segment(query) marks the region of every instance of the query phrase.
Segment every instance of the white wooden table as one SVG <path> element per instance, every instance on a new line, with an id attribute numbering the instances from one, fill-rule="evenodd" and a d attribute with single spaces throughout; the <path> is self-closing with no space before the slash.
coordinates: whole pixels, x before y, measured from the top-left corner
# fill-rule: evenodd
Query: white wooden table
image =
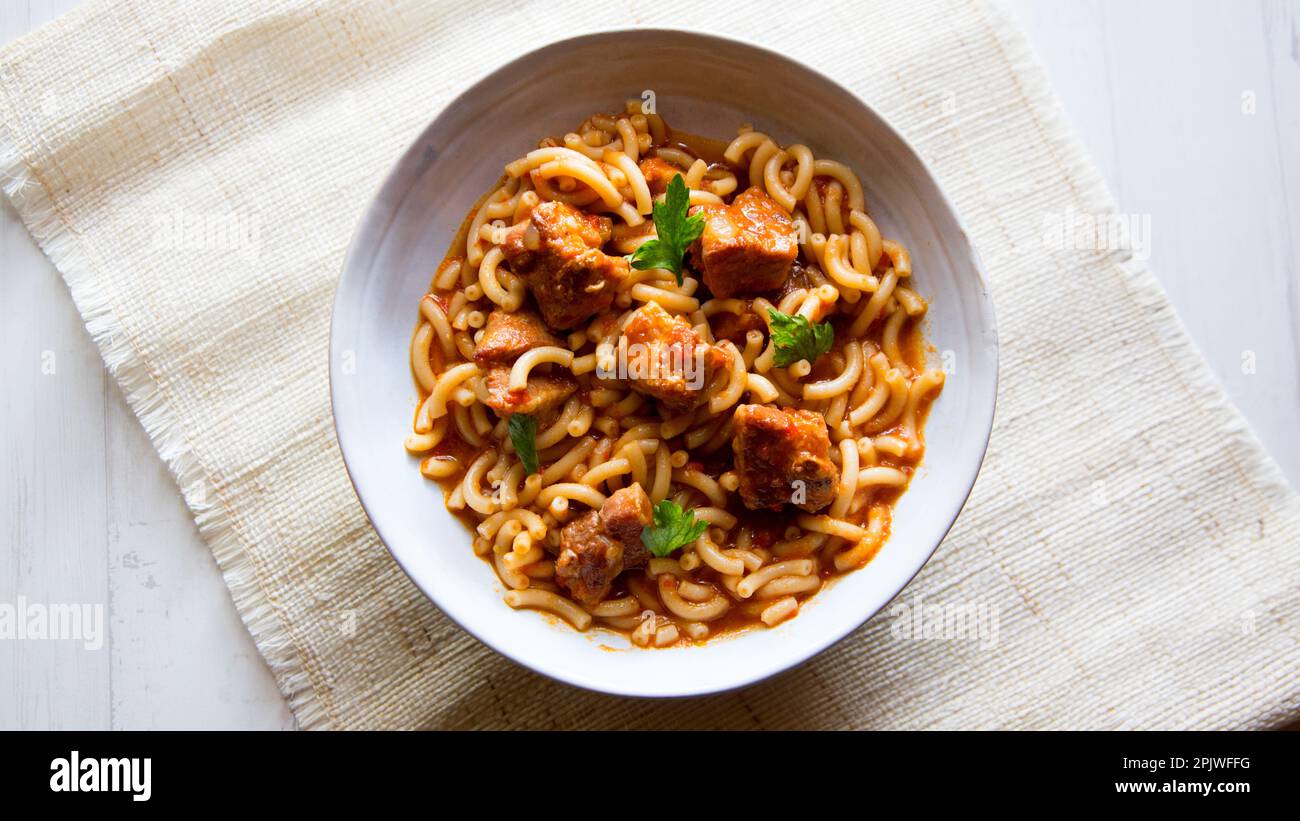
<path id="1" fill-rule="evenodd" d="M 0 728 L 292 728 L 292 718 L 250 639 L 175 486 L 100 360 L 62 282 L 6 203 L 0 218 L 0 503 L 0 602 L 102 603 L 106 635 L 99 651 L 65 642 L 0 640 Z M 1031 37 L 1082 140 L 1098 163 L 1125 213 L 1151 216 L 1151 265 L 1221 382 L 1296 488 L 1300 485 L 1300 1 L 1160 0 L 1156 2 L 1014 0 L 1012 7 Z M 1 0 L 0 42 L 8 42 L 77 4 L 75 0 Z"/>

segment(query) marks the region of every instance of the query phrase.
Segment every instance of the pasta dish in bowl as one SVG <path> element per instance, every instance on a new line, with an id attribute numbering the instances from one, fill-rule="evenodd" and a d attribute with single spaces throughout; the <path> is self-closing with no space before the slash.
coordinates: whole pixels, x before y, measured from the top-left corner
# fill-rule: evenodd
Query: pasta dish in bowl
<path id="1" fill-rule="evenodd" d="M 689 696 L 747 684 L 805 661 L 878 613 L 923 566 L 954 522 L 976 478 L 991 428 L 997 376 L 997 335 L 985 278 L 955 211 L 913 149 L 871 109 L 834 82 L 781 55 L 722 38 L 682 31 L 638 29 L 578 36 L 524 56 L 486 77 L 447 105 L 396 164 L 362 218 L 343 267 L 332 317 L 330 384 L 335 426 L 349 477 L 375 530 L 415 586 L 446 616 L 501 654 L 552 678 L 609 693 L 639 696 Z"/>
<path id="2" fill-rule="evenodd" d="M 619 112 L 598 114 L 509 163 L 499 184 L 474 206 L 422 299 L 410 351 L 412 371 L 422 395 L 405 448 L 422 457 L 421 473 L 446 487 L 446 505 L 472 526 L 474 551 L 490 561 L 505 586 L 508 605 L 549 610 L 582 631 L 594 625 L 627 632 L 633 646 L 664 647 L 787 620 L 833 576 L 863 567 L 887 541 L 892 506 L 924 454 L 924 416 L 944 382 L 944 371 L 927 365 L 922 323 L 928 304 L 915 290 L 907 247 L 880 234 L 854 170 L 799 143 L 784 145 L 746 125 L 728 144 L 678 131 L 638 99 Z"/>

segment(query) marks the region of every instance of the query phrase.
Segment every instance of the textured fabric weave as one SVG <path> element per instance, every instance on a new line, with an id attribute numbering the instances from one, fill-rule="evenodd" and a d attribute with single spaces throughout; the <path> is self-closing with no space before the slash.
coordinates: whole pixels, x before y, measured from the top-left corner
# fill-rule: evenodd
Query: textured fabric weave
<path id="1" fill-rule="evenodd" d="M 109 367 L 182 487 L 247 624 L 303 727 L 365 727 L 1264 727 L 1294 718 L 1300 708 L 1300 505 L 1212 379 L 1148 271 L 1121 251 L 1066 251 L 1043 240 L 1048 217 L 1111 209 L 1104 185 L 1078 149 L 1022 40 L 999 8 L 957 0 L 833 4 L 804 11 L 665 0 L 643 5 L 560 1 L 489 3 L 234 0 L 194 3 L 94 2 L 0 51 L 0 154 L 6 193 L 64 277 Z M 963 214 L 992 278 L 1003 354 L 997 423 L 984 470 L 959 524 L 900 600 L 979 605 L 998 615 L 997 642 L 902 638 L 886 613 L 802 668 L 740 692 L 664 704 L 597 696 L 551 682 L 507 662 L 451 625 L 407 580 L 371 530 L 346 478 L 330 421 L 327 370 L 330 301 L 346 244 L 371 193 L 410 140 L 462 87 L 520 52 L 585 29 L 656 23 L 726 33 L 776 47 L 839 79 L 887 116 L 922 152 Z"/>

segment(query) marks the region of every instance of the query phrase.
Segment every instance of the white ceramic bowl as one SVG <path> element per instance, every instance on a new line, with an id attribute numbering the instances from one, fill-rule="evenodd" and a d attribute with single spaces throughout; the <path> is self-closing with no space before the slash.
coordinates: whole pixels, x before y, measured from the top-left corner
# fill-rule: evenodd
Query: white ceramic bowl
<path id="1" fill-rule="evenodd" d="M 873 110 L 835 82 L 779 54 L 728 39 L 682 31 L 636 29 L 579 36 L 520 57 L 476 83 L 441 112 L 402 157 L 367 210 L 350 247 L 336 293 L 331 338 L 331 392 L 337 434 L 352 481 L 369 518 L 398 563 L 432 601 L 467 631 L 502 654 L 543 674 L 581 687 L 628 696 L 694 696 L 745 685 L 799 664 L 845 636 L 885 606 L 925 564 L 954 522 L 977 476 L 990 432 L 996 395 L 997 345 L 992 305 L 979 263 L 953 207 L 913 149 Z M 408 347 L 420 299 L 468 208 L 497 180 L 505 164 L 531 149 L 541 136 L 564 134 L 594 111 L 614 109 L 653 90 L 658 110 L 673 127 L 726 140 L 745 122 L 785 143 L 807 143 L 818 156 L 847 162 L 863 179 L 869 204 L 885 235 L 903 241 L 912 253 L 916 288 L 931 301 L 926 335 L 952 372 L 928 419 L 926 460 L 895 510 L 892 537 L 868 567 L 847 575 L 804 605 L 797 617 L 773 629 L 752 630 L 701 647 L 638 650 L 617 634 L 596 629 L 583 633 L 537 611 L 513 611 L 502 600 L 503 588 L 488 564 L 473 555 L 468 530 L 445 511 L 440 488 L 419 476 L 418 461 L 403 450 L 417 397 L 408 365 Z"/>

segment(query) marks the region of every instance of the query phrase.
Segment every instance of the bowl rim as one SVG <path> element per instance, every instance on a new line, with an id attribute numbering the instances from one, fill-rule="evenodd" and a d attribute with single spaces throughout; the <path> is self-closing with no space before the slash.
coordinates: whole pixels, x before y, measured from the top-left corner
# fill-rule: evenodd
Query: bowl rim
<path id="1" fill-rule="evenodd" d="M 911 142 L 884 115 L 862 97 L 813 66 L 761 44 L 727 36 L 672 26 L 655 25 L 599 28 L 544 43 L 484 73 L 438 110 L 403 150 L 368 199 L 349 241 L 331 302 L 329 342 L 327 347 L 331 420 L 348 479 L 371 526 L 394 561 L 425 598 L 463 631 L 511 662 L 552 679 L 585 690 L 629 698 L 674 699 L 713 695 L 751 686 L 802 665 L 846 638 L 891 604 L 907 588 L 940 547 L 965 508 L 986 459 L 997 409 L 1000 374 L 1000 342 L 989 279 L 966 223 L 934 171 Z M 878 607 L 846 621 L 844 628 L 829 631 L 797 652 L 773 665 L 770 670 L 718 686 L 692 687 L 689 682 L 668 692 L 645 692 L 594 683 L 562 666 L 543 666 L 521 659 L 501 648 L 447 609 L 423 586 L 392 547 L 366 501 L 349 458 L 339 411 L 340 357 L 335 356 L 344 279 L 360 260 L 362 239 L 368 235 L 377 205 L 395 193 L 405 194 L 411 185 L 400 186 L 408 159 L 418 151 L 439 120 L 453 110 L 469 105 L 476 93 L 550 49 L 609 39 L 664 36 L 692 40 L 704 48 L 711 44 L 730 49 L 749 50 L 808 73 L 814 80 L 854 100 L 879 122 L 887 134 L 919 165 L 953 220 L 966 247 L 981 297 L 978 312 L 984 323 L 982 343 L 990 352 L 992 398 L 984 419 L 975 421 L 983 440 L 978 459 L 972 462 L 960 503 L 955 506 L 941 536 L 926 550 L 918 551 L 914 566 L 894 592 Z"/>

